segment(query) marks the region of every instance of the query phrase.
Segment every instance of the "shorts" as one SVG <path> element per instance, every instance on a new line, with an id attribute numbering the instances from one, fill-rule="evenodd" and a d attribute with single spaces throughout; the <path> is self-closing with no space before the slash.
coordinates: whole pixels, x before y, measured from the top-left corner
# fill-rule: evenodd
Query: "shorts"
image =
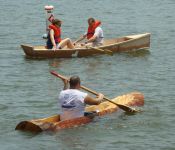
<path id="1" fill-rule="evenodd" d="M 49 39 L 46 44 L 47 44 L 47 49 L 52 49 L 53 47 L 53 45 L 51 41 Z M 60 49 L 59 44 L 60 43 L 56 43 L 56 47 L 59 49 Z"/>

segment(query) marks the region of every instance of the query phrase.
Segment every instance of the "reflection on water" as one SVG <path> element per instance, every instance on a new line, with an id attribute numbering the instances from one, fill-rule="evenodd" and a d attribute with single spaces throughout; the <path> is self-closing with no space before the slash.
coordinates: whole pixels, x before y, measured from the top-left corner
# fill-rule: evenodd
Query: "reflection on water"
<path id="1" fill-rule="evenodd" d="M 61 59 L 50 59 L 49 62 L 49 66 L 53 67 L 54 68 L 59 68 L 61 65 L 62 61 L 65 61 Z"/>
<path id="2" fill-rule="evenodd" d="M 119 54 L 124 55 L 125 55 L 129 57 L 144 57 L 142 58 L 146 57 L 145 58 L 149 56 L 151 53 L 150 49 L 141 49 L 139 50 L 130 51 L 123 53 L 122 52 Z"/>
<path id="3" fill-rule="evenodd" d="M 114 61 L 122 56 L 123 57 L 127 57 L 125 58 L 132 57 L 144 58 L 148 57 L 151 53 L 149 49 L 142 49 L 138 50 L 127 52 L 116 53 L 112 56 L 104 55 L 92 56 L 88 58 L 74 58 L 62 59 L 56 58 L 52 59 L 48 59 L 48 64 L 50 67 L 50 69 L 62 69 L 61 67 L 66 64 L 68 65 L 67 68 L 67 69 L 71 69 L 74 68 L 74 64 L 76 63 L 78 63 L 78 65 L 76 64 L 76 68 L 80 68 L 81 66 L 79 65 L 84 64 L 86 64 L 86 72 L 90 72 L 89 73 L 97 71 L 101 65 L 102 65 L 104 61 L 106 66 L 107 65 L 109 68 L 111 64 L 112 66 L 112 61 Z M 69 65 L 71 64 L 72 66 Z"/>
<path id="4" fill-rule="evenodd" d="M 130 55 L 134 57 L 145 57 L 151 54 L 150 50 L 148 49 L 141 49 L 139 50 L 128 52 L 128 55 Z"/>
<path id="5" fill-rule="evenodd" d="M 25 131 L 15 130 L 16 133 L 22 138 L 31 139 L 35 137 L 39 136 L 41 136 L 39 135 L 43 133 L 33 132 Z"/>
<path id="6" fill-rule="evenodd" d="M 86 148 L 87 147 L 89 147 L 88 141 L 87 141 L 82 137 L 78 134 L 75 134 L 75 132 L 70 133 L 70 132 L 66 134 L 64 134 L 58 133 L 56 138 L 61 144 L 60 146 L 65 148 L 63 149 L 82 149 L 82 150 Z"/>

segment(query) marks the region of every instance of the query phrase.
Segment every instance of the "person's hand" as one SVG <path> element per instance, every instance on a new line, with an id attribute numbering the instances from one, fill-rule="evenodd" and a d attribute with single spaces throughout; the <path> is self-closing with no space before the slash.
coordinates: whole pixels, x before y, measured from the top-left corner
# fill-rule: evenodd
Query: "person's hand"
<path id="1" fill-rule="evenodd" d="M 104 96 L 101 92 L 100 94 L 99 92 L 98 97 L 100 100 L 101 103 L 102 101 L 104 97 Z"/>
<path id="2" fill-rule="evenodd" d="M 85 46 L 85 43 L 81 43 L 81 46 Z"/>
<path id="3" fill-rule="evenodd" d="M 74 42 L 73 45 L 76 46 L 77 42 Z"/>
<path id="4" fill-rule="evenodd" d="M 56 50 L 57 48 L 57 46 L 55 44 L 52 49 L 52 50 Z"/>

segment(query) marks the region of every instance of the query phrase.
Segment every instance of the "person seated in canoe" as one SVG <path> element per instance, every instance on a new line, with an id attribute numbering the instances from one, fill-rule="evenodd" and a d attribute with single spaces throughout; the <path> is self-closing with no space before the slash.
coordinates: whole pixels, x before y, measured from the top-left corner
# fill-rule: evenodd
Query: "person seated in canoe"
<path id="1" fill-rule="evenodd" d="M 60 116 L 60 120 L 67 120 L 84 116 L 85 106 L 86 104 L 91 105 L 97 105 L 101 103 L 104 97 L 104 95 L 100 93 L 98 95 L 96 98 L 94 98 L 90 96 L 86 93 L 80 91 L 80 78 L 77 76 L 72 76 L 70 79 L 69 84 L 70 88 L 68 88 L 68 81 L 63 79 L 62 80 L 64 83 L 64 88 L 60 93 L 59 98 L 59 102 L 61 105 L 62 112 Z"/>
<path id="2" fill-rule="evenodd" d="M 55 19 L 53 20 L 51 25 L 49 25 L 49 29 L 50 29 L 48 33 L 47 45 L 47 49 L 53 49 L 53 50 L 65 48 L 63 47 L 67 46 L 67 48 L 72 49 L 74 49 L 74 46 L 70 39 L 68 38 L 62 40 L 61 37 L 61 24 L 62 24 L 61 20 L 57 19 Z"/>
<path id="3" fill-rule="evenodd" d="M 99 46 L 103 45 L 103 41 L 104 37 L 103 35 L 103 31 L 100 25 L 101 25 L 101 22 L 97 20 L 96 20 L 93 18 L 89 18 L 88 21 L 88 26 L 89 24 L 87 32 L 84 32 L 86 33 L 79 38 L 79 39 L 74 42 L 74 46 L 75 45 L 79 42 L 85 39 L 88 39 L 83 43 L 80 45 L 84 46 L 86 45 L 87 47 L 88 45 L 91 46 Z"/>

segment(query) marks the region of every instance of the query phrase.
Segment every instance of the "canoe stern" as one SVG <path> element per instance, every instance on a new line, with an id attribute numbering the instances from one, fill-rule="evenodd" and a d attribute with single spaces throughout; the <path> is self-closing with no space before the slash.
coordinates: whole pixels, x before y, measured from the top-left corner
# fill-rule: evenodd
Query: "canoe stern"
<path id="1" fill-rule="evenodd" d="M 144 34 L 143 34 L 127 36 L 125 38 L 129 39 L 128 40 L 119 44 L 118 47 L 119 45 L 118 50 L 120 52 L 125 52 L 135 50 L 144 49 L 148 49 L 150 46 L 150 38 L 151 34 L 150 33 L 146 33 Z"/>

